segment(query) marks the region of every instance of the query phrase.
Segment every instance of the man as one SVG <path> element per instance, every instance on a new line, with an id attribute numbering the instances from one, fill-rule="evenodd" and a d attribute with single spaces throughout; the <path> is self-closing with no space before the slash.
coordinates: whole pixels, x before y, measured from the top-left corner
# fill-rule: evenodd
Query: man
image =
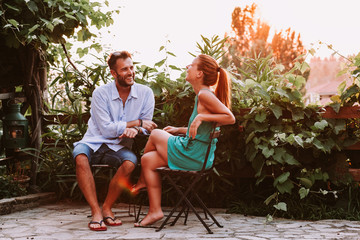
<path id="1" fill-rule="evenodd" d="M 107 229 L 106 225 L 113 226 L 117 226 L 122 224 L 120 219 L 115 218 L 114 214 L 111 209 L 112 206 L 121 193 L 121 187 L 119 183 L 128 181 L 130 175 L 136 166 L 137 160 L 136 155 L 130 150 L 134 138 L 139 132 L 148 133 L 158 126 L 152 120 L 154 109 L 154 96 L 152 90 L 148 87 L 134 82 L 135 73 L 132 59 L 130 54 L 125 51 L 117 51 L 110 55 L 107 62 L 111 73 L 115 81 L 99 87 L 93 92 L 90 112 L 91 116 L 88 122 L 88 129 L 82 140 L 74 144 L 74 149 L 73 154 L 76 164 L 76 173 L 79 186 L 91 208 L 92 215 L 92 219 L 88 226 L 91 230 L 98 231 L 103 231 Z M 110 183 L 107 195 L 101 211 L 97 198 L 94 180 L 91 170 L 90 165 L 97 163 L 104 163 L 119 168 Z"/>

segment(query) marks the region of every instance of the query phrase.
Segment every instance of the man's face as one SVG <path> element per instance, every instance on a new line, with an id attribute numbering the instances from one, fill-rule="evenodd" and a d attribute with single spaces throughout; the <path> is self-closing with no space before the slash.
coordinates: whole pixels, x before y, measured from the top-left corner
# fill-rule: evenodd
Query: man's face
<path id="1" fill-rule="evenodd" d="M 135 73 L 132 59 L 131 58 L 123 59 L 120 58 L 116 60 L 115 68 L 111 70 L 111 72 L 116 81 L 116 82 L 119 86 L 124 87 L 132 86 L 134 83 Z"/>

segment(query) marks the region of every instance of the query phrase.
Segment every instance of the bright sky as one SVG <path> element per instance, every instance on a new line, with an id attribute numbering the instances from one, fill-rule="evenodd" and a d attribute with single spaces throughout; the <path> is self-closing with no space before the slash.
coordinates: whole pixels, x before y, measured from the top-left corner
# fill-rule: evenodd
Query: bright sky
<path id="1" fill-rule="evenodd" d="M 246 4 L 251 5 L 254 1 L 258 6 L 259 17 L 271 26 L 272 31 L 290 28 L 300 34 L 303 43 L 307 49 L 311 49 L 311 44 L 320 41 L 330 44 L 343 55 L 356 54 L 360 52 L 360 31 L 358 18 L 360 9 L 360 0 L 305 0 L 299 1 L 289 0 L 171 0 L 111 0 L 112 7 L 120 6 L 120 15 L 114 15 L 115 24 L 109 28 L 110 33 L 103 33 L 103 37 L 107 36 L 101 44 L 107 44 L 111 50 L 127 50 L 134 54 L 133 60 L 152 66 L 156 62 L 162 59 L 163 55 L 158 53 L 159 48 L 169 40 L 168 49 L 178 57 L 170 59 L 170 63 L 180 67 L 184 67 L 191 62 L 193 58 L 188 52 L 196 53 L 196 42 L 201 41 L 201 34 L 209 38 L 216 34 L 223 38 L 225 32 L 231 32 L 231 14 L 236 6 L 244 7 Z M 332 52 L 324 46 L 317 51 L 317 56 L 324 57 L 330 56 Z"/>

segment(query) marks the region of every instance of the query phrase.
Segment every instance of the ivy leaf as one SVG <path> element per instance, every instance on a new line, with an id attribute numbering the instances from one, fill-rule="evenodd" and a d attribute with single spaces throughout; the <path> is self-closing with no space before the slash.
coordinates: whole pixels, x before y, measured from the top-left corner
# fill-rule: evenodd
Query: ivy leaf
<path id="1" fill-rule="evenodd" d="M 264 202 L 267 206 L 274 198 L 275 200 L 278 194 L 276 191 L 275 193 L 274 193 L 267 198 Z"/>
<path id="2" fill-rule="evenodd" d="M 294 139 L 296 142 L 297 143 L 302 147 L 305 147 L 303 146 L 303 142 L 302 138 L 297 135 L 298 136 L 294 136 Z"/>
<path id="3" fill-rule="evenodd" d="M 88 53 L 88 47 L 84 48 L 78 48 L 76 52 L 79 56 L 81 58 Z"/>
<path id="4" fill-rule="evenodd" d="M 262 154 L 267 158 L 268 158 L 274 154 L 274 149 L 273 148 L 269 149 L 270 148 L 266 147 L 262 149 Z"/>
<path id="5" fill-rule="evenodd" d="M 248 144 L 252 139 L 255 135 L 255 132 L 251 132 L 246 139 L 245 143 Z"/>
<path id="6" fill-rule="evenodd" d="M 291 155 L 287 153 L 285 153 L 283 157 L 283 158 L 287 164 L 292 165 L 300 166 L 301 164 Z"/>
<path id="7" fill-rule="evenodd" d="M 95 43 L 90 46 L 91 49 L 94 49 L 98 52 L 96 53 L 100 53 L 102 51 L 102 47 L 99 43 Z"/>
<path id="8" fill-rule="evenodd" d="M 303 187 L 299 189 L 300 200 L 301 199 L 302 199 L 306 197 L 308 195 L 310 190 Z"/>
<path id="9" fill-rule="evenodd" d="M 163 50 L 165 47 L 166 46 L 161 46 L 159 50 L 159 52 Z"/>
<path id="10" fill-rule="evenodd" d="M 313 185 L 313 181 L 309 180 L 311 179 L 305 178 L 297 178 L 299 179 L 301 184 L 305 186 L 306 188 L 310 189 L 312 186 Z"/>
<path id="11" fill-rule="evenodd" d="M 276 188 L 278 189 L 281 194 L 286 193 L 284 192 L 291 194 L 291 192 L 294 187 L 293 183 L 289 180 L 288 180 L 283 183 L 278 183 L 276 184 Z"/>
<path id="12" fill-rule="evenodd" d="M 325 153 L 325 150 L 322 143 L 317 139 L 315 137 L 313 140 L 313 144 L 320 150 L 324 151 Z"/>
<path id="13" fill-rule="evenodd" d="M 284 156 L 286 152 L 287 151 L 283 148 L 276 148 L 275 150 L 275 154 L 273 155 L 274 161 L 275 159 L 278 163 L 283 164 L 284 162 Z"/>
<path id="14" fill-rule="evenodd" d="M 286 172 L 282 174 L 275 179 L 273 184 L 274 184 L 275 187 L 278 183 L 283 183 L 288 180 L 289 175 L 290 177 L 290 172 Z"/>
<path id="15" fill-rule="evenodd" d="M 274 205 L 273 206 L 278 210 L 287 211 L 287 206 L 285 202 L 279 202 L 278 204 Z"/>
<path id="16" fill-rule="evenodd" d="M 282 108 L 280 106 L 273 104 L 274 105 L 270 105 L 269 107 L 272 111 L 276 118 L 279 119 L 280 116 L 282 116 Z"/>
<path id="17" fill-rule="evenodd" d="M 258 122 L 262 123 L 266 118 L 266 113 L 261 111 L 262 112 L 257 113 L 255 117 L 255 120 Z"/>
<path id="18" fill-rule="evenodd" d="M 8 22 L 15 27 L 18 28 L 19 24 L 15 19 L 9 19 Z"/>
<path id="19" fill-rule="evenodd" d="M 346 123 L 344 119 L 337 119 L 336 124 L 335 122 L 334 132 L 335 134 L 339 134 L 340 131 L 345 131 L 346 129 Z"/>
<path id="20" fill-rule="evenodd" d="M 293 109 L 292 112 L 292 118 L 294 121 L 298 121 L 299 120 L 304 119 L 304 113 L 303 109 L 297 108 L 295 109 Z"/>
<path id="21" fill-rule="evenodd" d="M 273 220 L 273 219 L 272 215 L 268 214 L 266 217 L 266 222 L 272 222 Z"/>
<path id="22" fill-rule="evenodd" d="M 314 125 L 316 129 L 324 130 L 324 128 L 328 126 L 328 122 L 325 120 L 320 120 L 322 121 L 315 122 Z"/>

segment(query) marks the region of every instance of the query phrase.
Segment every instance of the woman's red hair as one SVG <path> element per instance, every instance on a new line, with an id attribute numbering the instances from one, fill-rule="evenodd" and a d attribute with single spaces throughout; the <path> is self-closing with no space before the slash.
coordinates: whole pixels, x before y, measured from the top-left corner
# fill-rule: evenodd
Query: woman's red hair
<path id="1" fill-rule="evenodd" d="M 224 69 L 219 66 L 215 59 L 208 55 L 202 54 L 197 57 L 199 59 L 198 66 L 197 65 L 198 70 L 202 71 L 204 75 L 203 82 L 204 85 L 211 86 L 216 85 L 215 94 L 217 97 L 226 107 L 231 108 L 231 83 L 227 73 Z"/>

